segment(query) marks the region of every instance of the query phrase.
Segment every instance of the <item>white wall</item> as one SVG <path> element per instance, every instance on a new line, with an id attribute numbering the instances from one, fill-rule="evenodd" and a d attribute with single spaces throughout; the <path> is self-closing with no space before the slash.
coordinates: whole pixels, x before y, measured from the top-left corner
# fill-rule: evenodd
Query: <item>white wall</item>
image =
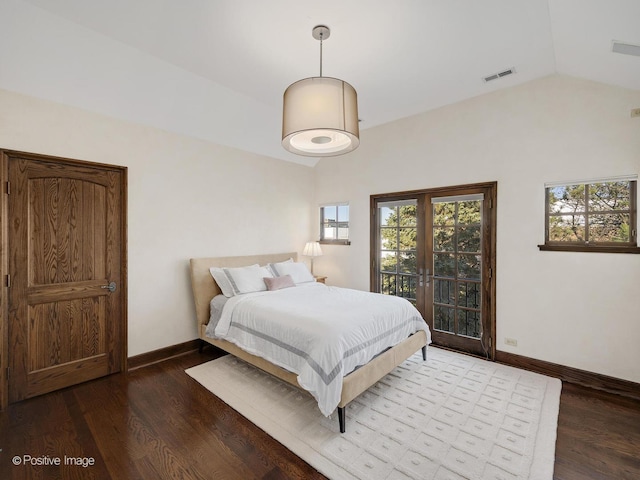
<path id="1" fill-rule="evenodd" d="M 234 147 L 308 165 L 315 165 L 314 161 L 285 152 L 277 140 L 281 132 L 280 109 L 258 101 L 163 60 L 21 0 L 0 0 L 0 85 L 3 89 L 82 108 L 116 118 L 198 138 L 221 145 Z M 248 140 L 247 131 L 253 132 Z"/>
<path id="2" fill-rule="evenodd" d="M 124 166 L 128 166 L 128 208 L 129 356 L 198 338 L 188 271 L 189 257 L 238 255 L 294 251 L 300 251 L 308 239 L 314 171 L 307 167 L 252 154 L 152 128 L 142 126 L 0 89 L 0 148 L 24 151 Z"/>
<path id="3" fill-rule="evenodd" d="M 640 382 L 640 294 L 640 255 L 540 252 L 535 245 L 543 242 L 544 207 L 543 182 L 640 173 L 640 119 L 630 119 L 629 109 L 640 106 L 640 93 L 564 77 L 550 77 L 362 132 L 361 148 L 348 155 L 323 160 L 313 169 L 114 119 L 0 89 L 0 147 L 127 166 L 129 177 L 129 356 L 196 338 L 196 331 L 187 266 L 188 257 L 299 251 L 307 240 L 317 235 L 317 218 L 309 218 L 319 203 L 349 200 L 351 207 L 351 246 L 323 246 L 325 255 L 316 259 L 316 273 L 328 275 L 330 284 L 369 289 L 369 198 L 370 194 L 498 180 L 497 285 L 497 329 L 498 349 L 629 380 Z M 504 337 L 518 339 L 518 348 L 505 346 Z"/>
<path id="4" fill-rule="evenodd" d="M 371 194 L 490 181 L 498 181 L 497 232 L 497 349 L 624 379 L 640 382 L 640 294 L 640 255 L 624 254 L 541 252 L 536 246 L 544 241 L 544 182 L 640 173 L 640 118 L 630 118 L 630 109 L 640 107 L 640 93 L 567 77 L 554 76 L 486 95 L 362 132 L 360 148 L 346 156 L 323 159 L 316 167 L 316 204 L 349 200 L 351 246 L 323 247 L 326 255 L 316 260 L 316 272 L 329 275 L 329 283 L 368 290 L 369 286 L 369 200 Z M 504 345 L 504 337 L 518 339 L 516 348 Z"/>

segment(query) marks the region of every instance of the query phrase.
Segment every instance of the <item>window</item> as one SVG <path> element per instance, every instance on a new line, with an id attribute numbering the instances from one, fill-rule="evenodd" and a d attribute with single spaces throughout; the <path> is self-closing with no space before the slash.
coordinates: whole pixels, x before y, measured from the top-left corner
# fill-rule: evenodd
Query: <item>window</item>
<path id="1" fill-rule="evenodd" d="M 327 244 L 334 244 L 349 245 L 349 207 L 348 203 L 336 203 L 320 206 L 320 243 Z"/>
<path id="2" fill-rule="evenodd" d="M 621 253 L 639 253 L 636 236 L 636 177 L 621 177 L 613 179 L 547 184 L 545 188 L 546 208 L 545 244 L 539 246 L 541 250 L 586 251 L 595 251 Z"/>

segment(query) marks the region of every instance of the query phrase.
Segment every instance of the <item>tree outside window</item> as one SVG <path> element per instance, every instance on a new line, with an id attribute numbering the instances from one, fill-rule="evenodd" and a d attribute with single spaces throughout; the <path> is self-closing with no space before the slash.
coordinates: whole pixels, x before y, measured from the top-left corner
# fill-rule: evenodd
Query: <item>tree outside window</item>
<path id="1" fill-rule="evenodd" d="M 636 180 L 616 180 L 612 181 L 598 181 L 570 184 L 546 186 L 546 214 L 545 245 L 540 249 L 559 250 L 631 252 L 637 247 L 636 238 Z"/>

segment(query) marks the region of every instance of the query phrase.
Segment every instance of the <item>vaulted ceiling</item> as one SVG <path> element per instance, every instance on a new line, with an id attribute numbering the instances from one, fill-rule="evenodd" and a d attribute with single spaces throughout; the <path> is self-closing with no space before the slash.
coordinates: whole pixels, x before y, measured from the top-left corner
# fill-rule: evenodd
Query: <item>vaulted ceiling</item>
<path id="1" fill-rule="evenodd" d="M 331 37 L 323 43 L 323 74 L 348 81 L 357 89 L 362 130 L 555 73 L 575 76 L 635 90 L 640 89 L 640 57 L 612 52 L 613 40 L 640 46 L 640 0 L 322 0 L 0 0 L 0 87 L 285 160 L 314 166 L 316 159 L 294 156 L 280 147 L 282 93 L 294 81 L 319 74 L 319 43 L 311 37 L 311 29 L 320 23 L 331 27 Z M 515 73 L 489 82 L 483 78 L 510 69 Z"/>

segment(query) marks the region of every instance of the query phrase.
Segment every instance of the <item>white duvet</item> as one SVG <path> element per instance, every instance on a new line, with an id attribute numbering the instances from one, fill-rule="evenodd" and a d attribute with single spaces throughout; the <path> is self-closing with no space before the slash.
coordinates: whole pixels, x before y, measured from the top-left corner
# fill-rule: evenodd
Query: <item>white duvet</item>
<path id="1" fill-rule="evenodd" d="M 217 323 L 210 321 L 206 331 L 208 336 L 224 339 L 237 345 L 243 349 L 297 374 L 299 384 L 314 396 L 322 413 L 327 416 L 333 412 L 340 400 L 343 377 L 389 347 L 396 345 L 417 331 L 424 330 L 430 343 L 430 333 L 419 312 L 407 300 L 397 297 L 329 286 L 319 283 L 311 283 L 281 290 L 251 293 L 232 297 L 227 300 Z"/>

